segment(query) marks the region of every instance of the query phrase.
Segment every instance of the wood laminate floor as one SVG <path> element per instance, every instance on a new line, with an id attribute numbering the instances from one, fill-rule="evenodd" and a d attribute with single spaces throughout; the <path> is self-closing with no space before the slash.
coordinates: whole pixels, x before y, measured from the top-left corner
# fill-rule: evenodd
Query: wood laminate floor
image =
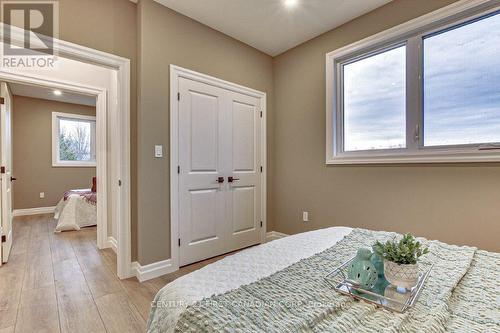
<path id="1" fill-rule="evenodd" d="M 145 332 L 151 302 L 158 290 L 170 281 L 220 259 L 219 257 L 184 267 L 174 273 L 141 283 L 135 278 L 119 280 L 116 274 L 116 254 L 110 249 L 98 250 L 96 243 L 96 227 L 55 234 L 54 230 L 56 223 L 51 215 L 15 217 L 13 225 L 14 242 L 9 261 L 0 268 L 0 333 L 15 332 L 67 332 L 71 333 L 84 332 Z"/>

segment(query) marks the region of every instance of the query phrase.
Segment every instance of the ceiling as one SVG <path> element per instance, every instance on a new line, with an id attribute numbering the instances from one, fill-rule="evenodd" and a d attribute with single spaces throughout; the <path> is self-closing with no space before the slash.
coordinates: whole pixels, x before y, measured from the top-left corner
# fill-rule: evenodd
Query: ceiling
<path id="1" fill-rule="evenodd" d="M 302 43 L 390 2 L 392 0 L 202 0 L 154 0 L 161 4 L 247 44 L 272 56 L 278 55 Z M 295 6 L 285 6 L 288 1 L 296 2 Z"/>
<path id="2" fill-rule="evenodd" d="M 13 95 L 36 98 L 47 100 L 50 100 L 75 104 L 91 106 L 96 106 L 96 98 L 92 96 L 83 95 L 70 92 L 62 92 L 62 95 L 58 96 L 54 95 L 54 89 L 46 88 L 47 87 L 34 86 L 16 83 L 9 83 L 9 86 Z"/>

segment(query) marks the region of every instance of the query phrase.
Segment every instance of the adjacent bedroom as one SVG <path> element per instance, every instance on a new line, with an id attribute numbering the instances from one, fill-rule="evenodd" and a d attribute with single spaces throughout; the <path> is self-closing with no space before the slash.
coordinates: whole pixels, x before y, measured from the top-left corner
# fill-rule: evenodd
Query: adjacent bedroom
<path id="1" fill-rule="evenodd" d="M 171 0 L 27 1 L 1 1 L 0 90 L 0 236 L 0 332 L 288 333 L 305 332 L 500 333 L 500 0 Z"/>
<path id="2" fill-rule="evenodd" d="M 96 147 L 96 101 L 94 97 L 74 94 L 55 89 L 50 89 L 13 83 L 5 84 L 12 94 L 12 126 L 13 214 L 18 220 L 31 218 L 39 214 L 55 215 L 53 221 L 48 221 L 52 232 L 77 231 L 89 227 L 97 227 Z"/>

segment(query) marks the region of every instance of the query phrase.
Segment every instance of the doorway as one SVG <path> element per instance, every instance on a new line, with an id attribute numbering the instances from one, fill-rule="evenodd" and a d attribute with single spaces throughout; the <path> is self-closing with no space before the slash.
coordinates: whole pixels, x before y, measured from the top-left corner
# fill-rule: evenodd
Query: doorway
<path id="1" fill-rule="evenodd" d="M 16 217 L 46 214 L 53 216 L 57 223 L 53 227 L 53 232 L 73 231 L 77 232 L 84 228 L 94 227 L 94 233 L 98 236 L 94 240 L 97 247 L 101 249 L 108 247 L 107 240 L 112 235 L 108 230 L 108 217 L 112 217 L 106 198 L 108 194 L 108 178 L 99 182 L 105 184 L 98 194 L 96 173 L 106 178 L 109 170 L 103 170 L 103 161 L 107 157 L 101 153 L 106 147 L 106 142 L 97 136 L 97 130 L 107 132 L 96 119 L 102 120 L 102 116 L 96 117 L 96 96 L 76 93 L 44 86 L 32 85 L 4 81 L 0 83 L 3 100 L 1 111 L 0 138 L 1 147 L 2 183 L 1 194 L 2 228 L 8 240 L 2 244 L 2 263 L 8 262 L 11 248 L 17 242 L 13 238 L 12 218 Z M 107 112 L 100 107 L 99 112 Z"/>
<path id="2" fill-rule="evenodd" d="M 101 227 L 113 233 L 99 233 L 97 244 L 99 248 L 116 247 L 117 253 L 117 275 L 121 278 L 127 278 L 133 275 L 131 267 L 130 202 L 130 61 L 120 57 L 62 41 L 58 41 L 59 56 L 58 61 L 58 67 L 49 71 L 39 71 L 27 69 L 0 69 L 0 80 L 10 82 L 32 85 L 96 97 L 97 119 L 98 126 L 96 135 L 98 144 L 96 151 L 99 168 L 97 172 L 97 186 L 103 194 L 98 198 L 97 206 L 109 207 L 110 216 L 97 216 L 98 220 L 108 218 L 109 224 L 100 223 Z M 22 33 L 17 40 L 11 40 L 12 44 L 21 44 Z M 109 73 L 99 77 L 95 75 L 95 70 Z"/>

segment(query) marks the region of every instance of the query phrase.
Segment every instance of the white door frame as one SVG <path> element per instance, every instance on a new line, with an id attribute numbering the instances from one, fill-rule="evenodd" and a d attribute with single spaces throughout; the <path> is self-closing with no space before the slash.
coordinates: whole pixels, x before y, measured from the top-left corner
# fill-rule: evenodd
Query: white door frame
<path id="1" fill-rule="evenodd" d="M 178 98 L 179 90 L 179 79 L 184 78 L 196 81 L 250 96 L 257 98 L 261 100 L 261 110 L 262 114 L 261 121 L 261 164 L 263 168 L 261 176 L 261 220 L 263 223 L 260 240 L 262 244 L 266 241 L 267 219 L 267 146 L 267 133 L 266 122 L 267 114 L 266 93 L 249 88 L 174 65 L 170 65 L 170 208 L 171 214 L 170 218 L 171 252 L 170 267 L 172 271 L 179 270 L 179 249 L 178 245 L 179 233 L 179 176 L 178 172 L 179 160 L 179 132 L 178 128 L 179 118 L 179 102 Z"/>
<path id="2" fill-rule="evenodd" d="M 133 276 L 131 258 L 130 169 L 130 60 L 128 59 L 61 40 L 54 39 L 60 57 L 109 68 L 115 70 L 117 74 L 117 116 L 119 125 L 116 131 L 111 131 L 112 135 L 116 136 L 116 142 L 120 145 L 118 149 L 118 158 L 112 158 L 111 168 L 118 178 L 115 186 L 110 189 L 114 193 L 114 197 L 118 198 L 115 212 L 117 232 L 117 273 L 119 278 L 123 279 Z M 97 97 L 96 113 L 97 119 L 97 177 L 99 192 L 107 194 L 106 174 L 107 170 L 106 134 L 107 128 L 106 118 L 107 112 L 107 90 L 99 87 L 94 87 L 68 81 L 45 79 L 42 75 L 30 74 L 23 74 L 4 71 L 0 67 L 0 80 L 41 86 L 65 90 Z M 107 207 L 107 195 L 98 195 L 98 248 L 109 247 L 106 218 L 99 207 Z M 19 45 L 23 45 L 24 37 L 24 29 L 13 29 L 10 38 L 10 43 Z M 4 36 L 0 34 L 0 41 L 4 42 Z"/>

